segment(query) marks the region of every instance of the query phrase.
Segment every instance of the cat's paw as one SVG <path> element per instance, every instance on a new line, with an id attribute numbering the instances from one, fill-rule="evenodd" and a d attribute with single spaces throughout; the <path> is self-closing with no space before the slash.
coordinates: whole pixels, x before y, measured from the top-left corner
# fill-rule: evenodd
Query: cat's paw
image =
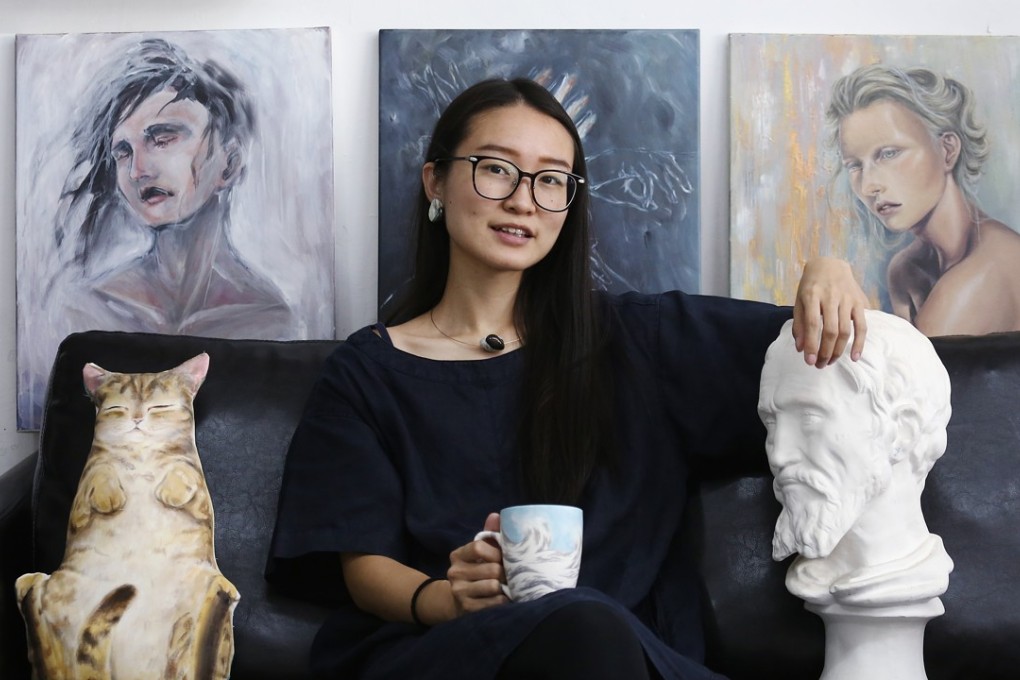
<path id="1" fill-rule="evenodd" d="M 105 474 L 97 474 L 94 478 L 89 495 L 91 508 L 102 514 L 112 514 L 123 508 L 127 500 L 125 492 L 119 480 L 115 475 Z"/>
<path id="2" fill-rule="evenodd" d="M 215 596 L 221 593 L 231 602 L 238 602 L 240 599 L 240 594 L 234 584 L 221 574 L 217 574 L 212 583 L 210 594 Z"/>
<path id="3" fill-rule="evenodd" d="M 175 467 L 170 470 L 156 488 L 156 497 L 164 504 L 170 507 L 177 508 L 183 507 L 193 499 L 198 489 L 198 484 L 188 468 Z"/>
<path id="4" fill-rule="evenodd" d="M 28 573 L 19 577 L 15 583 L 15 591 L 18 599 L 19 607 L 23 603 L 27 594 L 35 587 L 44 582 L 50 577 L 46 574 L 40 573 Z"/>
<path id="5" fill-rule="evenodd" d="M 123 508 L 127 499 L 125 492 L 116 474 L 111 471 L 101 468 L 97 468 L 89 472 L 83 480 L 73 503 L 69 519 L 69 523 L 71 531 L 79 531 L 88 525 L 94 513 L 107 514 L 112 514 Z"/>
<path id="6" fill-rule="evenodd" d="M 87 526 L 92 516 L 91 507 L 80 499 L 76 499 L 72 507 L 69 519 L 69 527 L 72 532 L 76 532 Z"/>

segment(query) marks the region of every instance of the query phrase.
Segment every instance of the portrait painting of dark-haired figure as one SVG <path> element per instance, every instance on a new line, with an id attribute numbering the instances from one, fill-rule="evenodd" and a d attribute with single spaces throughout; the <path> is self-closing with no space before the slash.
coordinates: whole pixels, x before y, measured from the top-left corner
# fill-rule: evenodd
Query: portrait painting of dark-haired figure
<path id="1" fill-rule="evenodd" d="M 615 293 L 634 290 L 650 293 L 678 289 L 694 293 L 700 291 L 699 34 L 697 30 L 428 30 L 385 30 L 380 32 L 379 318 L 388 317 L 412 274 L 414 246 L 410 235 L 415 206 L 396 198 L 416 195 L 429 134 L 438 115 L 458 92 L 485 78 L 529 77 L 552 91 L 573 119 L 585 145 L 595 242 L 589 259 L 597 287 Z"/>
<path id="2" fill-rule="evenodd" d="M 732 81 L 732 207 L 731 272 L 733 294 L 785 302 L 780 293 L 800 274 L 796 263 L 814 255 L 833 255 L 849 259 L 878 306 L 907 320 L 928 336 L 981 334 L 1020 330 L 1020 225 L 1014 194 L 1020 171 L 1014 151 L 1020 143 L 1020 123 L 1015 94 L 1020 84 L 1020 39 L 1003 37 L 820 36 L 740 35 L 731 37 Z"/>
<path id="3" fill-rule="evenodd" d="M 334 308 L 330 49 L 328 29 L 297 29 L 136 34 L 18 35 L 17 40 L 17 181 L 18 429 L 38 428 L 47 375 L 58 343 L 70 332 L 94 329 L 235 338 L 298 339 L 334 337 Z"/>

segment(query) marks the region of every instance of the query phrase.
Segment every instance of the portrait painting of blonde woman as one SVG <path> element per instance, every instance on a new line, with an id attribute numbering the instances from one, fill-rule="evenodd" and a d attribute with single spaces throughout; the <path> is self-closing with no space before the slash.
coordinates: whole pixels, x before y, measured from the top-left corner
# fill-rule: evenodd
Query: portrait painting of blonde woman
<path id="1" fill-rule="evenodd" d="M 911 322 L 926 335 L 982 334 L 1020 329 L 1020 233 L 1012 187 L 1020 176 L 1014 156 L 1020 120 L 1013 93 L 1020 80 L 1020 41 L 1014 38 L 851 36 L 731 36 L 733 64 L 731 285 L 733 294 L 762 295 L 781 290 L 788 274 L 777 263 L 824 253 L 849 258 L 872 295 L 874 304 Z"/>

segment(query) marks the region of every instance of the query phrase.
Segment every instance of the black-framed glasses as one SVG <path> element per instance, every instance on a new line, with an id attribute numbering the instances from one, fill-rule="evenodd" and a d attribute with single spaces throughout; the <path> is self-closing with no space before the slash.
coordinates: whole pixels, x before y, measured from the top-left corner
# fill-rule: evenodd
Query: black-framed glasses
<path id="1" fill-rule="evenodd" d="M 561 212 L 567 210 L 576 196 L 580 185 L 585 184 L 585 179 L 580 175 L 560 170 L 546 169 L 531 173 L 525 172 L 511 162 L 497 157 L 478 155 L 440 158 L 433 162 L 466 161 L 472 163 L 472 179 L 475 192 L 484 198 L 492 200 L 505 200 L 513 194 L 521 183 L 522 178 L 530 178 L 530 190 L 532 199 L 538 207 L 551 212 Z"/>

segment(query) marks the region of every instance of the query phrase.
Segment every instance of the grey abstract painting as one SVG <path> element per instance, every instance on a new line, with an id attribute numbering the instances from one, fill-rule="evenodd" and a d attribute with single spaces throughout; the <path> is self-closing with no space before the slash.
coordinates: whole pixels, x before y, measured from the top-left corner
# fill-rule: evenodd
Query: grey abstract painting
<path id="1" fill-rule="evenodd" d="M 48 375 L 58 343 L 71 332 L 94 329 L 239 338 L 290 339 L 329 338 L 334 336 L 333 200 L 330 33 L 325 27 L 310 29 L 25 35 L 16 37 L 18 429 L 38 429 Z"/>
<path id="2" fill-rule="evenodd" d="M 379 307 L 382 318 L 412 276 L 413 242 L 411 219 L 429 134 L 440 113 L 456 94 L 475 82 L 492 77 L 529 77 L 545 85 L 561 101 L 579 128 L 585 148 L 595 236 L 591 257 L 597 287 L 614 293 L 629 290 L 652 292 L 675 289 L 698 292 L 700 279 L 699 198 L 699 33 L 695 30 L 385 30 L 380 32 Z"/>

